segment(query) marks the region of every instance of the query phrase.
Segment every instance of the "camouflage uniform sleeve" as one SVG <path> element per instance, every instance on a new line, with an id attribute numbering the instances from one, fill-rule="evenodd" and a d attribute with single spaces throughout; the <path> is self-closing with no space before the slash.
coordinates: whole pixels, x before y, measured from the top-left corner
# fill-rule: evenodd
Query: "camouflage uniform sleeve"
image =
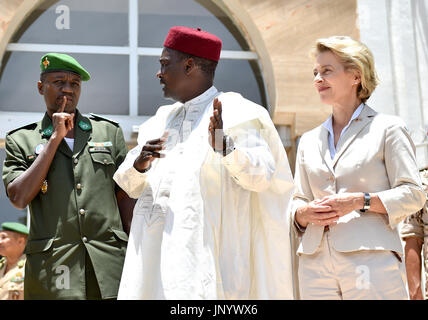
<path id="1" fill-rule="evenodd" d="M 28 169 L 28 165 L 25 159 L 25 156 L 22 151 L 17 144 L 9 134 L 6 137 L 5 145 L 6 157 L 3 166 L 3 172 L 2 177 L 4 185 L 6 190 L 9 183 L 11 182 Z"/>
<path id="2" fill-rule="evenodd" d="M 424 224 L 421 216 L 428 213 L 426 211 L 427 209 L 425 204 L 424 208 L 417 212 L 407 217 L 406 218 L 403 222 L 400 232 L 401 238 L 404 240 L 409 237 L 415 237 L 419 238 L 423 240 L 424 238 Z"/>
<path id="3" fill-rule="evenodd" d="M 126 145 L 122 129 L 119 127 L 117 127 L 115 140 L 116 150 L 116 155 L 115 160 L 116 168 L 117 168 L 121 165 L 125 158 L 128 151 L 128 149 Z"/>

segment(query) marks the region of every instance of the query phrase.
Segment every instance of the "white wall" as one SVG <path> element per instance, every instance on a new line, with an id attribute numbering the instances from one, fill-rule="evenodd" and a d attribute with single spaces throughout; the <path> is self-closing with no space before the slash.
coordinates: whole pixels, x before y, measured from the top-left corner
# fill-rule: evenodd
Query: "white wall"
<path id="1" fill-rule="evenodd" d="M 360 38 L 373 52 L 377 69 L 381 83 L 367 103 L 379 112 L 398 115 L 406 122 L 416 145 L 418 145 L 417 152 L 418 163 L 420 168 L 428 167 L 428 148 L 427 144 L 428 114 L 428 0 L 358 0 L 358 6 Z"/>

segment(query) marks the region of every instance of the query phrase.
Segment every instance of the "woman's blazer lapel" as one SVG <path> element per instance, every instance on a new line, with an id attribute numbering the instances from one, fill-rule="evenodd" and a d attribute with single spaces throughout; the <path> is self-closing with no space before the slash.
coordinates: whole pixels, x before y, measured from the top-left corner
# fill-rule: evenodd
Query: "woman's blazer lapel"
<path id="1" fill-rule="evenodd" d="M 343 154 L 349 147 L 358 135 L 373 119 L 373 118 L 377 113 L 372 109 L 369 106 L 365 105 L 359 116 L 355 119 L 352 122 L 344 134 L 340 139 L 338 144 L 336 147 L 337 152 L 336 152 L 335 156 L 332 161 L 332 166 L 334 169 L 338 161 Z"/>

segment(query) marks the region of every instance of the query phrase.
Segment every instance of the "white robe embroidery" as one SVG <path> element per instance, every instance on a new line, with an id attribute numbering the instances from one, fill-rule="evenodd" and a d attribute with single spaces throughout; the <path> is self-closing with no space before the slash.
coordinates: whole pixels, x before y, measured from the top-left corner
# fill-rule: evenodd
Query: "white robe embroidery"
<path id="1" fill-rule="evenodd" d="M 141 125 L 139 131 L 138 146 L 131 150 L 114 176 L 115 181 L 130 197 L 138 198 L 135 207 L 118 299 L 294 299 L 292 255 L 290 240 L 289 204 L 293 189 L 292 177 L 283 146 L 266 110 L 236 93 L 220 93 L 212 87 L 199 97 L 187 102 L 160 107 L 156 115 Z M 222 103 L 224 132 L 233 138 L 236 149 L 225 157 L 213 151 L 208 142 L 208 123 L 213 111 L 212 101 L 217 96 Z M 132 165 L 146 141 L 160 137 L 165 130 L 169 131 L 164 158 L 155 160 L 147 173 L 141 174 Z"/>

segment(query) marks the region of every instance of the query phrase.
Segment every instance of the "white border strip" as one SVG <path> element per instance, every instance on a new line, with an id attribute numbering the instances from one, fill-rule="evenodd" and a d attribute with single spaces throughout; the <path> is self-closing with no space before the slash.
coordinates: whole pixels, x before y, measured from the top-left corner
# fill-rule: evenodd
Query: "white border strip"
<path id="1" fill-rule="evenodd" d="M 138 78 L 138 59 L 139 61 L 138 51 L 138 0 L 129 0 L 129 43 L 130 47 L 129 66 L 129 114 L 131 117 L 138 116 L 138 85 L 139 87 Z"/>
<path id="2" fill-rule="evenodd" d="M 134 48 L 134 43 L 131 41 L 131 47 L 109 46 L 95 46 L 73 45 L 34 44 L 26 43 L 10 43 L 7 47 L 7 51 L 34 52 L 57 52 L 97 54 L 129 55 Z M 257 60 L 258 56 L 255 52 L 249 51 L 244 51 L 222 50 L 220 58 L 223 59 L 246 60 Z M 137 47 L 137 54 L 140 56 L 160 56 L 163 48 L 141 47 Z M 130 29 L 130 40 L 136 37 L 132 34 Z M 137 35 L 137 42 L 138 40 L 138 33 Z"/>
<path id="3" fill-rule="evenodd" d="M 10 43 L 7 47 L 7 51 L 34 52 L 52 52 L 69 53 L 96 54 L 129 55 L 130 53 L 130 47 L 106 46 L 95 46 L 73 45 L 64 45 L 42 44 L 15 43 Z"/>
<path id="4" fill-rule="evenodd" d="M 160 57 L 162 53 L 163 48 L 155 48 L 143 47 L 139 47 L 137 51 L 139 56 L 153 56 Z"/>
<path id="5" fill-rule="evenodd" d="M 223 59 L 245 60 L 256 60 L 258 59 L 258 55 L 254 52 L 248 51 L 238 51 L 226 50 L 222 50 L 221 53 L 220 58 Z"/>

